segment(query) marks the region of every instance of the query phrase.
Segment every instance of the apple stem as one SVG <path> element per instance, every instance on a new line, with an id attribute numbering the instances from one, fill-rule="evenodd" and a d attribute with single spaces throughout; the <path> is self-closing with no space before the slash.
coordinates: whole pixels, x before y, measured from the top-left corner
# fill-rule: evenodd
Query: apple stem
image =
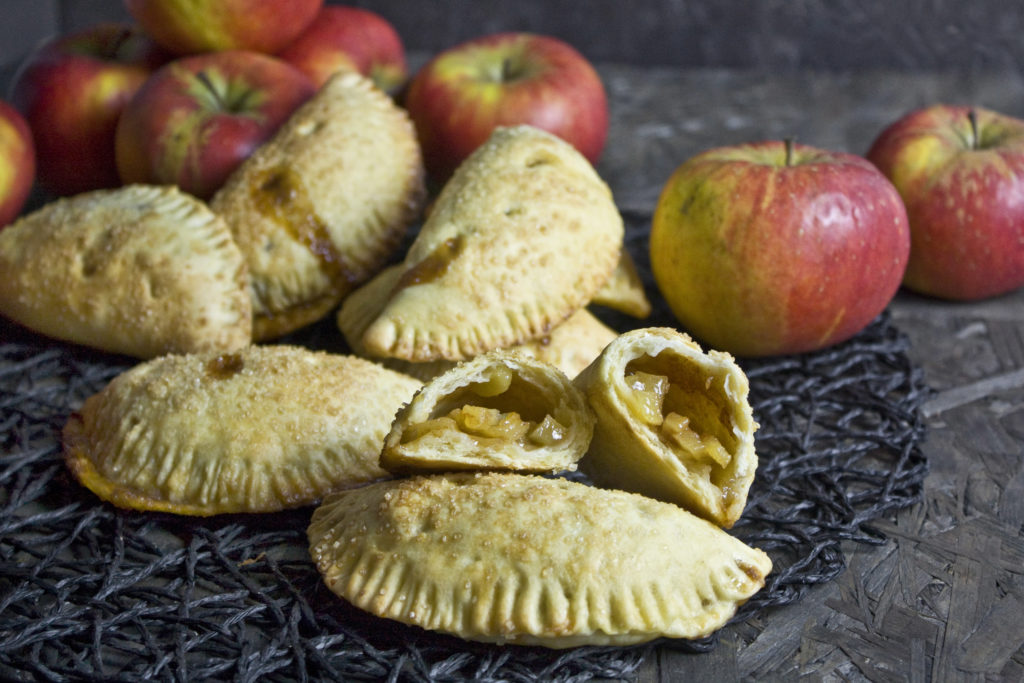
<path id="1" fill-rule="evenodd" d="M 501 72 L 500 77 L 502 82 L 507 82 L 512 80 L 511 66 L 511 62 L 510 58 L 504 58 L 502 62 Z"/>
<path id="2" fill-rule="evenodd" d="M 223 99 L 207 73 L 205 70 L 200 70 L 196 75 L 200 82 L 204 85 L 214 98 L 216 102 L 221 109 L 225 109 L 225 103 Z"/>
<path id="3" fill-rule="evenodd" d="M 785 149 L 785 166 L 787 167 L 791 166 L 793 161 L 794 141 L 792 137 L 788 137 L 784 139 Z"/>
<path id="4" fill-rule="evenodd" d="M 978 128 L 977 113 L 975 109 L 971 108 L 967 114 L 971 129 L 971 149 L 980 149 L 979 131 Z"/>

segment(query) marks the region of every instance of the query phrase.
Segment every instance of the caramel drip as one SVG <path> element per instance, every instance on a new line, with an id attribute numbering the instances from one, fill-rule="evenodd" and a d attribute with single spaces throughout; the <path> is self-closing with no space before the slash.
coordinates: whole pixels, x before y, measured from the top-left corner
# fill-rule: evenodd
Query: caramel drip
<path id="1" fill-rule="evenodd" d="M 345 275 L 344 265 L 326 226 L 317 214 L 299 178 L 288 168 L 271 169 L 257 184 L 253 196 L 256 206 L 262 214 L 269 217 L 287 230 L 299 243 L 304 245 L 320 262 L 333 280 Z"/>
<path id="2" fill-rule="evenodd" d="M 241 355 L 233 353 L 231 354 L 222 354 L 208 360 L 205 366 L 206 375 L 216 380 L 228 379 L 241 371 L 244 367 L 245 363 Z"/>
<path id="3" fill-rule="evenodd" d="M 456 236 L 445 241 L 433 250 L 427 257 L 404 272 L 396 285 L 396 289 L 401 289 L 406 287 L 428 283 L 442 276 L 447 270 L 452 261 L 456 258 L 463 248 L 464 240 L 462 236 Z"/>

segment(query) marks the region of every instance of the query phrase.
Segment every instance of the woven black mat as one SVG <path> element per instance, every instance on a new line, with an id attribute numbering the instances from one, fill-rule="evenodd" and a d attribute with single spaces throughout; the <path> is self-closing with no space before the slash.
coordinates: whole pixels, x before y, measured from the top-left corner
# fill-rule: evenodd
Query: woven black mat
<path id="1" fill-rule="evenodd" d="M 311 508 L 277 514 L 196 519 L 119 510 L 101 503 L 69 476 L 62 462 L 58 435 L 69 413 L 133 361 L 47 341 L 0 320 L 0 531 L 0 678 L 15 680 L 222 680 L 583 681 L 592 678 L 628 678 L 656 645 L 700 652 L 713 648 L 716 640 L 663 642 L 630 648 L 586 647 L 565 651 L 474 644 L 377 619 L 350 607 L 327 591 L 306 553 L 305 531 Z M 837 347 L 812 354 L 741 363 L 750 379 L 760 465 L 745 514 L 733 533 L 770 554 L 775 566 L 765 588 L 738 611 L 737 620 L 798 600 L 808 587 L 832 579 L 844 569 L 843 540 L 880 544 L 884 539 L 871 523 L 919 500 L 927 467 L 919 448 L 924 431 L 919 408 L 928 391 L 907 354 L 908 341 L 884 313 L 857 337 Z M 330 319 L 286 340 L 316 348 L 345 351 Z M 646 217 L 630 217 L 628 244 L 647 283 L 651 280 L 643 246 Z M 673 324 L 652 286 L 656 312 L 640 325 Z M 639 323 L 608 313 L 604 319 L 621 330 Z"/>

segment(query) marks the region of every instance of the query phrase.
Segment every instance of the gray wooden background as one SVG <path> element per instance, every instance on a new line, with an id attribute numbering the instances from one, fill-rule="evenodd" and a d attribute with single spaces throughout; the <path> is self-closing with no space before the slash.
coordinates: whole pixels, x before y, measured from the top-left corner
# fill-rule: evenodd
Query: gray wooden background
<path id="1" fill-rule="evenodd" d="M 472 0 L 356 0 L 349 3 L 376 11 L 394 23 L 410 51 L 429 53 L 473 36 L 500 30 L 530 30 L 568 38 L 591 59 L 624 63 L 691 66 L 764 67 L 774 69 L 818 68 L 832 70 L 871 68 L 1020 70 L 1024 63 L 1024 4 L 1019 0 L 693 0 L 521 0 L 501 3 Z M 128 18 L 120 0 L 0 0 L 0 66 L 5 72 L 35 44 L 47 36 L 104 20 Z"/>

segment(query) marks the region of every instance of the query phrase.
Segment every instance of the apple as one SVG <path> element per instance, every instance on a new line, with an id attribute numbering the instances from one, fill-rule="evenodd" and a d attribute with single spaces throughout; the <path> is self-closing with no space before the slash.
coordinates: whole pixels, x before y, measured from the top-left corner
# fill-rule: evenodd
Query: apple
<path id="1" fill-rule="evenodd" d="M 874 141 L 867 156 L 896 186 L 907 209 L 911 233 L 911 251 L 903 285 L 916 292 L 950 300 L 976 300 L 1004 294 L 1024 285 L 1024 120 L 980 108 L 940 104 L 910 112 L 887 127 Z"/>
<path id="2" fill-rule="evenodd" d="M 310 25 L 290 44 L 276 55 L 303 71 L 319 87 L 336 71 L 343 68 L 357 71 L 373 80 L 380 89 L 394 95 L 407 79 L 408 71 L 404 47 L 399 35 L 391 23 L 379 14 L 356 7 L 331 5 L 323 7 Z"/>
<path id="3" fill-rule="evenodd" d="M 35 179 L 36 167 L 35 151 L 31 131 L 27 122 L 17 109 L 6 102 L 0 100 L 0 228 L 9 224 L 18 214 L 24 205 Z"/>
<path id="4" fill-rule="evenodd" d="M 39 185 L 54 195 L 69 195 L 95 189 L 115 187 L 120 183 L 114 158 L 114 138 L 118 119 L 124 106 L 153 71 L 171 57 L 134 26 L 120 23 L 102 23 L 47 41 L 25 59 L 12 83 L 11 102 L 25 117 L 33 134 L 37 157 Z"/>
<path id="5" fill-rule="evenodd" d="M 656 204 L 649 244 L 652 269 L 658 288 L 684 328 L 710 346 L 740 356 L 766 356 L 814 351 L 851 338 L 883 311 L 898 290 L 909 255 L 910 237 L 906 211 L 894 186 L 869 162 L 860 156 L 781 141 L 766 141 L 717 148 L 700 153 L 678 167 L 667 181 Z"/>
<path id="6" fill-rule="evenodd" d="M 323 0 L 124 0 L 125 8 L 147 34 L 176 55 L 188 55 L 207 52 L 230 50 L 248 50 L 266 53 L 275 53 L 289 43 L 306 28 L 323 5 Z"/>
<path id="7" fill-rule="evenodd" d="M 445 181 L 462 161 L 486 139 L 497 126 L 528 124 L 555 134 L 572 144 L 592 163 L 596 164 L 606 141 L 609 119 L 606 93 L 599 75 L 586 58 L 570 45 L 554 37 L 518 32 L 506 32 L 481 37 L 452 47 L 433 57 L 413 76 L 403 101 L 416 127 L 428 172 L 437 181 Z"/>
<path id="8" fill-rule="evenodd" d="M 145 82 L 125 108 L 117 126 L 115 147 L 117 167 L 124 183 L 172 184 L 202 199 L 208 199 L 223 183 L 231 172 L 261 144 L 267 140 L 293 112 L 315 92 L 315 87 L 302 72 L 276 57 L 250 51 L 232 50 L 179 58 L 160 68 Z"/>

